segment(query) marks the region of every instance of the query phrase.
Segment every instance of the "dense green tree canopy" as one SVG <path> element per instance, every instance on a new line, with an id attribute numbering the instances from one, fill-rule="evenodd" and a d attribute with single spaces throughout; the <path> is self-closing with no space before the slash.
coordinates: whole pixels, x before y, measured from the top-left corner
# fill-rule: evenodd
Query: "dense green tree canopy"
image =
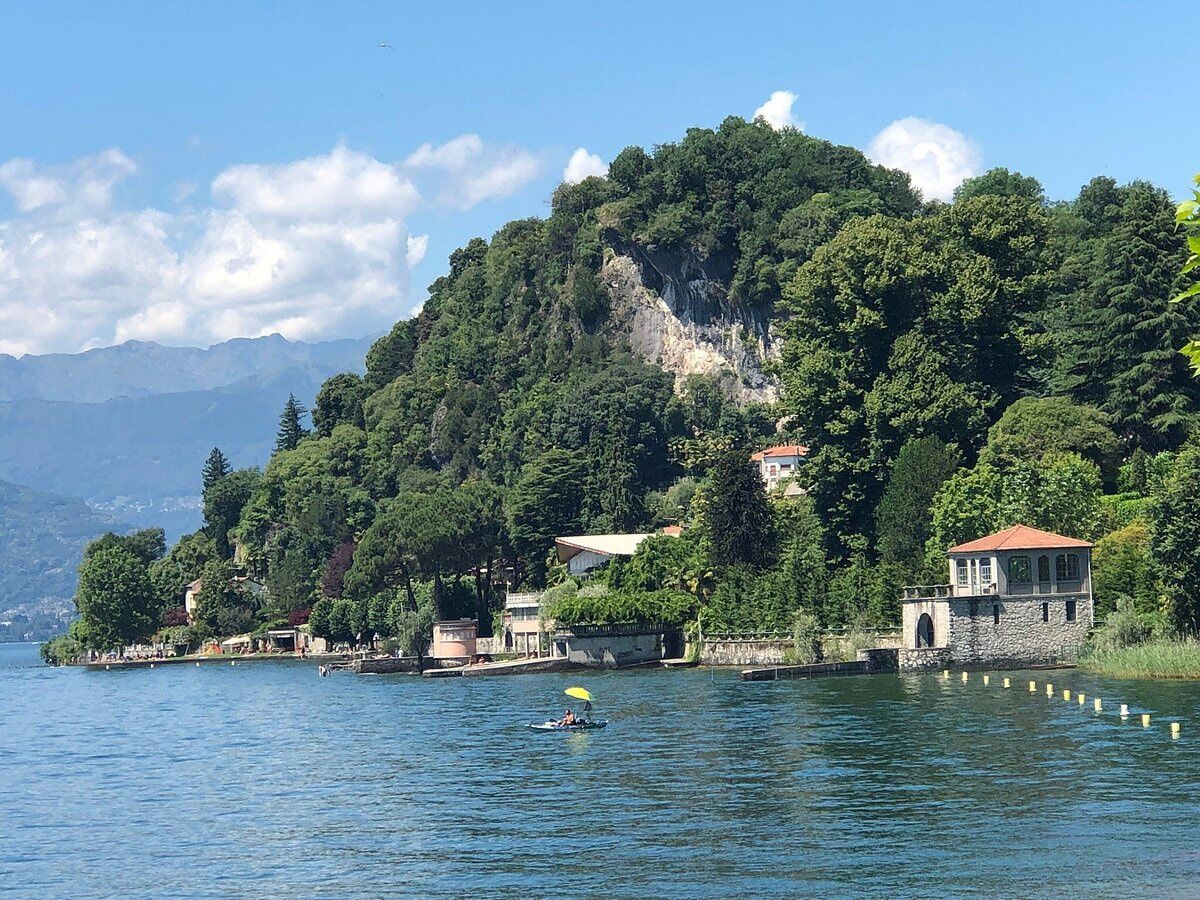
<path id="1" fill-rule="evenodd" d="M 159 609 L 156 595 L 148 574 L 146 562 L 127 549 L 113 545 L 98 549 L 88 556 L 81 567 L 75 602 L 86 625 L 89 646 L 103 650 L 123 647 L 149 635 L 157 625 Z"/>
<path id="2" fill-rule="evenodd" d="M 878 508 L 877 519 L 877 545 L 880 556 L 884 561 L 906 565 L 914 570 L 921 564 L 929 534 L 930 510 L 935 494 L 958 467 L 959 456 L 956 450 L 933 437 L 913 438 L 904 444 L 897 457 Z"/>
<path id="3" fill-rule="evenodd" d="M 997 422 L 989 428 L 987 443 L 979 459 L 1002 468 L 1011 466 L 1020 460 L 1036 460 L 1049 450 L 1078 453 L 1098 466 L 1107 483 L 1112 484 L 1116 480 L 1121 451 L 1118 440 L 1110 427 L 1108 418 L 1094 408 L 1077 405 L 1065 398 L 1042 398 L 1026 397 L 1019 400 L 1006 409 Z"/>

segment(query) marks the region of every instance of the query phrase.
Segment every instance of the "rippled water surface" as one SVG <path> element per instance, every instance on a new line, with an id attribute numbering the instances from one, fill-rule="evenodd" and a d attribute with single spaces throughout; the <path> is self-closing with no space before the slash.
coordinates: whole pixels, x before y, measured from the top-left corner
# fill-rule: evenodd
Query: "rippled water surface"
<path id="1" fill-rule="evenodd" d="M 0 645 L 0 890 L 26 896 L 271 895 L 678 896 L 959 896 L 1200 896 L 1200 683 L 1103 682 L 1077 672 L 1033 673 L 1009 690 L 929 676 L 882 676 L 751 684 L 722 671 L 651 671 L 429 681 L 407 676 L 317 677 L 315 665 L 287 662 L 112 672 L 41 669 L 31 645 Z M 572 735 L 532 733 L 520 726 L 561 712 L 563 687 L 586 683 L 611 723 L 606 731 Z M 1088 707 L 1027 693 L 1029 676 L 1088 693 Z M 1111 715 L 1121 701 L 1155 713 L 1151 730 Z M 1169 739 L 1168 720 L 1183 722 L 1182 738 Z M 1105 714 L 1092 713 L 1091 696 L 1105 697 Z"/>

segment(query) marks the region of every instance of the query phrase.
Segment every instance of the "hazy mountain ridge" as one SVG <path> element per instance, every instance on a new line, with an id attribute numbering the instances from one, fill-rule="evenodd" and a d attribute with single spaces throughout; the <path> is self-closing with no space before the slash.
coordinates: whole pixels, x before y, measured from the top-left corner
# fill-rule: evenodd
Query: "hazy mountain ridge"
<path id="1" fill-rule="evenodd" d="M 71 602 L 77 578 L 77 569 L 83 549 L 89 541 L 107 531 L 127 531 L 130 526 L 91 508 L 80 500 L 0 481 L 0 640 L 41 639 L 61 630 L 61 623 L 75 610 Z"/>
<path id="2" fill-rule="evenodd" d="M 0 353 L 0 401 L 34 400 L 97 403 L 121 397 L 138 397 L 218 388 L 251 378 L 270 378 L 292 369 L 306 367 L 331 374 L 342 371 L 359 371 L 373 338 L 349 339 L 317 343 L 292 342 L 275 333 L 266 337 L 235 339 L 203 348 L 166 346 L 152 342 L 130 341 L 119 345 L 71 354 L 26 355 L 19 358 Z"/>
<path id="3" fill-rule="evenodd" d="M 106 531 L 161 525 L 170 540 L 201 525 L 200 470 L 212 446 L 220 446 L 236 467 L 265 465 L 274 446 L 276 420 L 290 392 L 310 407 L 322 382 L 341 371 L 362 371 L 370 339 L 304 344 L 274 336 L 234 340 L 205 349 L 168 347 L 139 341 L 82 353 L 0 358 L 0 428 L 0 621 L 20 608 L 55 606 L 73 595 L 78 561 L 86 542 Z"/>

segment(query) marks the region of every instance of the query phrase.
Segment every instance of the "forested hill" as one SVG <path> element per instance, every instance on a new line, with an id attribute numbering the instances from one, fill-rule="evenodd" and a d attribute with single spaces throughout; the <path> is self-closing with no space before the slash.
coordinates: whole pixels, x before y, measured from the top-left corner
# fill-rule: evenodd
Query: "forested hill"
<path id="1" fill-rule="evenodd" d="M 1036 179 L 998 169 L 962 184 L 952 204 L 922 203 L 905 174 L 873 166 L 858 151 L 731 117 L 716 130 L 692 129 L 680 142 L 619 153 L 606 175 L 556 189 L 548 218 L 519 220 L 456 251 L 417 318 L 399 323 L 367 353 L 365 377 L 338 375 L 321 388 L 307 436 L 291 422 L 265 472 L 218 473 L 206 486 L 206 528 L 153 565 L 160 606 L 172 606 L 184 581 L 204 568 L 226 583 L 230 558 L 267 580 L 270 603 L 259 618 L 313 615 L 318 633 L 416 634 L 427 586 L 437 614 L 475 613 L 488 630 L 498 576 L 537 586 L 562 579 L 547 556 L 556 534 L 642 530 L 677 521 L 689 526 L 680 541 L 651 541 L 629 565 L 609 567 L 609 600 L 572 601 L 570 619 L 689 618 L 702 606 L 712 627 L 789 629 L 804 616 L 824 627 L 893 621 L 900 582 L 935 576 L 945 547 L 1016 521 L 1095 539 L 1135 526 L 1130 552 L 1147 556 L 1153 543 L 1149 495 L 1163 488 L 1194 425 L 1200 394 L 1178 350 L 1200 327 L 1193 306 L 1168 304 L 1185 257 L 1166 192 L 1147 183 L 1092 179 L 1073 200 L 1049 203 Z M 750 450 L 786 440 L 813 448 L 800 477 L 809 500 L 768 506 L 745 458 Z M 218 591 L 199 627 L 219 631 L 248 624 L 245 603 Z"/>

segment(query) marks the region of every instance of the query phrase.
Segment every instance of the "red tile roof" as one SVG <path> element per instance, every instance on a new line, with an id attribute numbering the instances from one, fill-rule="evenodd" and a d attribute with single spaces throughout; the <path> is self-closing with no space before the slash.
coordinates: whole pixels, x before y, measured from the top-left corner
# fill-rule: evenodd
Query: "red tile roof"
<path id="1" fill-rule="evenodd" d="M 951 548 L 948 553 L 964 553 L 1003 550 L 1024 550 L 1070 548 L 1089 548 L 1094 545 L 1086 541 L 1056 534 L 1019 524 L 998 532 Z"/>
<path id="2" fill-rule="evenodd" d="M 778 445 L 755 453 L 751 455 L 751 460 L 757 462 L 765 458 L 782 457 L 802 457 L 807 455 L 809 451 L 808 447 L 801 445 Z"/>

